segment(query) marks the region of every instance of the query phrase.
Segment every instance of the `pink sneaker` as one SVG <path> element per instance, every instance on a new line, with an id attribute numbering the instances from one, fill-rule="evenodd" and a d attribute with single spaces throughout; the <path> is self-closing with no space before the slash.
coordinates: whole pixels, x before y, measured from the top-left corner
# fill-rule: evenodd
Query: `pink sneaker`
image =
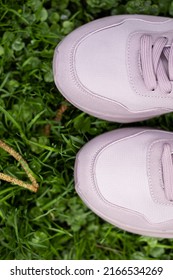
<path id="1" fill-rule="evenodd" d="M 125 128 L 106 133 L 93 139 L 83 147 L 77 156 L 75 164 L 75 177 L 76 191 L 87 206 L 102 218 L 114 225 L 128 231 L 139 234 L 144 235 L 166 238 L 173 238 L 173 133 L 159 130 L 136 128 Z"/>
<path id="2" fill-rule="evenodd" d="M 124 122 L 130 122 L 142 120 L 173 111 L 173 91 L 172 87 L 173 77 L 173 19 L 155 16 L 135 15 L 120 15 L 107 17 L 91 22 L 77 29 L 67 36 L 57 47 L 55 51 L 53 64 L 54 70 L 54 77 L 56 85 L 65 98 L 80 109 L 90 114 L 103 119 L 111 121 Z"/>

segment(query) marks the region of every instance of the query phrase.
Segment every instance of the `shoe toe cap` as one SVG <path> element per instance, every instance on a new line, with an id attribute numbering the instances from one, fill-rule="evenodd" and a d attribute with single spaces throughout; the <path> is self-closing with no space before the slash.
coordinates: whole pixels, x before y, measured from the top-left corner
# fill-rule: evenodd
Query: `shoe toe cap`
<path id="1" fill-rule="evenodd" d="M 138 151 L 134 149 L 134 142 L 130 141 L 123 146 L 123 140 L 112 141 L 117 137 L 116 131 L 102 135 L 90 143 L 88 143 L 78 154 L 75 165 L 75 179 L 76 191 L 87 206 L 103 219 L 114 225 L 131 232 L 145 235 L 163 237 L 173 237 L 173 213 L 169 207 L 157 204 L 152 199 L 146 174 L 146 154 L 143 147 L 139 145 Z M 126 133 L 125 139 L 132 139 L 141 134 L 140 142 L 142 142 L 142 132 L 133 131 L 130 130 L 121 130 L 120 134 Z M 165 213 L 169 210 L 169 216 Z M 133 133 L 130 136 L 130 131 Z"/>

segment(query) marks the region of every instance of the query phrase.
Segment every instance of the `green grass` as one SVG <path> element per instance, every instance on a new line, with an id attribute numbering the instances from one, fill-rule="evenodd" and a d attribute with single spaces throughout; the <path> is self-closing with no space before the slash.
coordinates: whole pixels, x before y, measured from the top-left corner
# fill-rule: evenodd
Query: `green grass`
<path id="1" fill-rule="evenodd" d="M 173 4 L 169 0 L 151 1 L 138 0 L 134 1 L 106 0 L 95 0 L 81 1 L 77 0 L 51 1 L 30 0 L 24 1 L 0 0 L 0 119 L 0 138 L 21 154 L 28 163 L 40 186 L 37 194 L 2 181 L 0 183 L 0 259 L 173 259 L 173 241 L 169 239 L 148 238 L 125 232 L 105 222 L 89 210 L 82 202 L 74 190 L 73 169 L 76 154 L 83 145 L 95 136 L 107 131 L 121 127 L 130 126 L 148 126 L 173 131 L 173 113 L 141 123 L 125 125 L 103 121 L 90 116 L 80 111 L 66 101 L 56 88 L 53 81 L 52 70 L 52 60 L 54 49 L 60 40 L 75 28 L 94 19 L 104 16 L 125 13 L 137 13 L 173 16 Z M 26 181 L 26 175 L 18 163 L 8 154 L 1 150 L 0 161 L 0 171 L 18 178 Z M 63 114 L 60 122 L 56 120 L 57 111 L 62 104 L 67 104 L 68 108 Z"/>

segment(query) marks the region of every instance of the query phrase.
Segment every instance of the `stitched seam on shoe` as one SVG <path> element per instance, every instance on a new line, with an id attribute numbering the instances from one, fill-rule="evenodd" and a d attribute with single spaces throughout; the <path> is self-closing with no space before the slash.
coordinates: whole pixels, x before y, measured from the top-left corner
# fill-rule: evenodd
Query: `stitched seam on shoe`
<path id="1" fill-rule="evenodd" d="M 101 146 L 96 152 L 93 157 L 90 168 L 91 179 L 93 188 L 95 191 L 95 192 L 99 198 L 100 199 L 107 205 L 108 205 L 113 208 L 118 208 L 123 210 L 126 212 L 134 214 L 141 217 L 142 218 L 149 224 L 153 226 L 153 223 L 150 222 L 145 215 L 137 211 L 129 209 L 125 207 L 114 204 L 105 199 L 99 190 L 98 185 L 96 179 L 94 175 L 95 167 L 96 162 L 99 155 L 107 146 L 111 145 L 116 142 L 120 142 L 127 139 L 132 138 L 141 134 L 142 134 L 148 130 L 146 130 L 144 131 L 138 132 L 132 135 L 124 137 L 123 139 L 115 140 L 112 141 L 106 144 Z M 155 225 L 158 224 L 163 224 L 163 222 L 159 222 L 161 223 L 155 223 Z"/>
<path id="2" fill-rule="evenodd" d="M 97 93 L 92 92 L 92 91 L 85 87 L 84 86 L 80 81 L 76 72 L 76 70 L 74 66 L 75 65 L 74 60 L 76 50 L 79 44 L 85 39 L 89 36 L 93 34 L 112 27 L 119 25 L 123 23 L 123 20 L 121 23 L 112 25 L 102 28 L 96 30 L 92 32 L 88 32 L 83 35 L 76 41 L 72 47 L 70 52 L 69 65 L 70 73 L 73 81 L 76 86 L 80 90 L 87 96 L 93 99 L 99 99 L 99 102 L 104 103 L 105 103 L 105 101 L 111 104 L 112 105 L 117 105 L 126 110 L 130 113 L 134 113 L 138 114 L 147 112 L 148 110 L 147 108 L 146 110 L 144 109 L 139 111 L 133 110 L 132 110 L 126 106 L 121 103 L 109 98 L 102 96 Z M 133 83 L 133 80 L 129 76 L 130 83 L 136 93 L 137 94 L 141 96 L 148 97 L 155 97 L 153 96 L 143 95 L 138 92 L 135 87 Z M 173 99 L 173 98 L 164 96 L 155 96 L 158 98 Z M 158 108 L 153 108 L 155 109 L 150 109 L 153 111 L 157 111 L 158 109 Z M 161 111 L 162 109 L 165 113 L 165 110 L 161 108 L 159 108 Z M 129 45 L 128 47 L 128 54 L 129 52 Z M 129 54 L 128 56 L 128 61 L 129 59 Z M 129 65 L 129 60 L 128 62 L 128 67 Z"/>
<path id="3" fill-rule="evenodd" d="M 158 222 L 154 223 L 148 220 L 146 216 L 137 211 L 129 209 L 128 208 L 117 205 L 110 202 L 104 198 L 99 190 L 97 182 L 94 175 L 95 167 L 96 162 L 99 155 L 107 146 L 111 145 L 116 142 L 120 142 L 126 139 L 132 138 L 139 135 L 144 133 L 148 131 L 154 131 L 152 130 L 143 130 L 145 131 L 136 132 L 135 134 L 128 136 L 127 136 L 122 139 L 117 140 L 113 140 L 99 147 L 93 156 L 90 166 L 90 170 L 92 187 L 99 199 L 101 199 L 105 204 L 114 208 L 118 207 L 130 213 L 137 214 L 143 218 L 151 225 L 157 225 L 162 224 L 162 225 L 170 221 L 173 221 L 173 219 L 169 219 L 168 221 L 164 222 Z"/>
<path id="4" fill-rule="evenodd" d="M 90 170 L 92 179 L 92 183 L 93 187 L 98 195 L 100 199 L 101 199 L 106 203 L 110 205 L 115 205 L 104 198 L 99 190 L 99 188 L 96 180 L 94 175 L 95 173 L 95 167 L 97 160 L 98 156 L 102 153 L 104 149 L 116 142 L 117 143 L 127 139 L 132 138 L 141 134 L 148 131 L 149 130 L 143 130 L 145 131 L 136 132 L 135 134 L 127 136 L 122 139 L 116 140 L 114 140 L 106 144 L 105 144 L 98 149 L 94 155 L 92 160 Z"/>
<path id="5" fill-rule="evenodd" d="M 70 54 L 69 64 L 70 66 L 70 73 L 73 81 L 78 88 L 84 92 L 84 93 L 92 98 L 95 98 L 100 99 L 101 102 L 105 102 L 105 100 L 111 103 L 116 104 L 117 104 L 128 110 L 128 108 L 119 102 L 113 101 L 115 100 L 99 95 L 99 94 L 92 91 L 85 87 L 81 82 L 77 74 L 74 61 L 76 51 L 79 45 L 83 40 L 92 35 L 95 33 L 99 32 L 106 29 L 111 28 L 118 25 L 122 24 L 124 22 L 120 22 L 122 23 L 112 25 L 102 28 L 99 29 L 92 32 L 89 32 L 84 35 L 81 36 L 75 43 L 71 49 Z"/>
<path id="6" fill-rule="evenodd" d="M 76 70 L 74 66 L 75 65 L 74 60 L 75 52 L 78 46 L 81 42 L 84 39 L 88 36 L 92 35 L 92 34 L 97 32 L 101 30 L 97 30 L 97 31 L 90 33 L 90 32 L 80 37 L 75 43 L 72 47 L 71 51 L 70 52 L 69 62 L 69 66 L 71 77 L 73 81 L 76 86 L 80 90 L 87 96 L 93 98 L 91 99 L 96 99 L 103 103 L 104 105 L 105 101 L 112 105 L 120 106 L 122 108 L 130 113 L 134 113 L 139 114 L 144 113 L 150 111 L 157 111 L 157 108 L 151 109 L 144 109 L 139 111 L 135 110 L 132 110 L 123 104 L 119 102 L 114 100 L 107 97 L 102 96 L 97 93 L 92 92 L 92 91 L 85 87 L 84 86 L 80 81 L 76 72 Z M 103 28 L 101 29 L 105 29 L 107 28 Z M 109 28 L 111 27 L 106 27 Z M 162 110 L 164 109 L 159 109 Z M 123 114 L 122 112 L 121 115 Z"/>
<path id="7" fill-rule="evenodd" d="M 164 143 L 166 141 L 170 141 L 170 139 L 165 139 L 167 138 L 160 140 L 158 140 L 154 141 L 149 147 L 147 154 L 147 166 L 149 186 L 152 199 L 157 203 L 161 205 L 173 206 L 173 201 L 172 203 L 170 202 L 162 202 L 158 200 L 155 196 L 155 192 L 154 191 L 151 176 L 152 178 L 151 173 L 151 167 L 150 169 L 151 163 L 151 153 L 153 150 L 153 146 L 157 143 Z M 161 177 L 161 162 L 160 164 L 159 172 L 160 178 L 159 177 L 160 182 L 162 180 Z"/>
<path id="8" fill-rule="evenodd" d="M 69 71 L 73 81 L 76 86 L 80 90 L 84 93 L 86 97 L 89 97 L 93 99 L 96 99 L 103 104 L 106 102 L 107 102 L 107 106 L 109 104 L 111 105 L 118 106 L 124 110 L 128 111 L 128 113 L 141 114 L 145 113 L 149 111 L 153 111 L 151 112 L 157 111 L 157 108 L 151 109 L 152 110 L 144 109 L 139 111 L 135 110 L 132 110 L 123 104 L 114 100 L 104 97 L 92 92 L 93 91 L 89 91 L 89 89 L 84 88 L 83 85 L 80 84 L 80 82 L 76 76 L 74 69 L 73 54 L 77 46 L 81 41 L 81 40 L 86 38 L 86 37 L 103 29 L 105 29 L 118 25 L 122 24 L 125 20 L 120 23 L 111 25 L 106 27 L 107 28 L 101 28 L 91 33 L 92 32 L 89 32 L 83 35 L 77 40 L 76 41 L 72 47 L 69 56 Z M 121 114 L 121 117 L 124 117 L 123 111 Z M 109 114 L 105 116 L 112 116 L 112 114 Z M 164 112 L 165 114 L 165 110 L 163 110 Z M 64 91 L 62 90 L 61 90 L 62 92 Z"/>
<path id="9" fill-rule="evenodd" d="M 85 88 L 83 84 L 80 81 L 76 72 L 76 70 L 74 66 L 74 59 L 76 50 L 78 46 L 83 40 L 92 35 L 95 33 L 100 32 L 100 31 L 115 27 L 116 26 L 118 26 L 124 23 L 127 19 L 124 15 L 123 18 L 120 22 L 109 24 L 108 26 L 104 27 L 96 27 L 96 30 L 87 32 L 81 36 L 74 44 L 71 49 L 70 56 L 70 70 L 71 76 L 74 82 L 78 88 L 88 95 L 93 98 L 100 98 L 100 101 L 104 101 L 101 99 L 104 99 L 109 102 L 114 103 L 116 102 L 112 99 L 106 98 L 98 94 L 91 91 L 87 88 Z M 121 105 L 123 108 L 127 109 L 125 106 L 120 103 L 117 104 Z M 138 20 L 142 20 L 143 22 L 143 18 Z"/>
<path id="10" fill-rule="evenodd" d="M 98 155 L 103 151 L 103 149 L 116 142 L 120 142 L 124 140 L 130 138 L 134 138 L 132 137 L 137 136 L 151 130 L 143 130 L 145 131 L 135 133 L 135 134 L 128 136 L 122 139 L 117 140 L 114 140 L 100 147 L 96 152 L 93 157 L 91 164 L 90 169 L 92 180 L 92 184 L 95 190 L 98 195 L 105 203 L 113 205 L 115 205 L 108 201 L 104 198 L 99 190 L 97 183 L 97 182 L 94 176 L 95 166 L 97 159 Z M 149 182 L 150 192 L 153 199 L 153 200 L 159 204 L 164 205 L 173 206 L 173 203 L 163 203 L 159 201 L 155 198 L 154 193 L 152 188 L 151 179 L 151 171 L 149 166 L 151 161 L 150 158 L 151 150 L 154 144 L 158 142 L 170 141 L 170 139 L 164 139 L 160 140 L 157 140 L 153 142 L 150 146 L 148 150 L 147 157 L 148 168 L 147 168 L 149 171 Z"/>
<path id="11" fill-rule="evenodd" d="M 81 82 L 77 74 L 75 66 L 74 59 L 76 52 L 77 49 L 80 44 L 84 40 L 88 37 L 98 32 L 123 24 L 126 20 L 124 20 L 121 22 L 116 24 L 112 24 L 105 27 L 99 28 L 96 30 L 91 32 L 87 32 L 84 34 L 77 40 L 76 41 L 72 47 L 70 53 L 69 63 L 70 67 L 69 66 L 71 76 L 73 81 L 77 87 L 81 90 L 87 95 L 93 98 L 98 98 L 101 100 L 99 101 L 105 102 L 105 100 L 111 103 L 120 105 L 121 106 L 130 112 L 133 112 L 130 109 L 119 102 L 116 101 L 110 98 L 105 97 L 100 95 L 99 94 L 92 91 L 85 87 Z M 139 113 L 141 112 L 145 112 L 145 110 L 141 110 L 143 111 L 139 111 Z M 137 111 L 133 111 L 135 112 Z"/>

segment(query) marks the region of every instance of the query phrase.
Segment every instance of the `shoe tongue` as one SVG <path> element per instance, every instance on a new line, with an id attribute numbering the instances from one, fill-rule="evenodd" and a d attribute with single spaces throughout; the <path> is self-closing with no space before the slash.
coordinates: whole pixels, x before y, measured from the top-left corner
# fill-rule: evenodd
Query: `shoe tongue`
<path id="1" fill-rule="evenodd" d="M 162 170 L 163 186 L 166 198 L 170 201 L 173 201 L 173 155 L 171 151 L 171 148 L 169 144 L 164 144 L 163 147 L 163 151 L 161 160 L 162 166 Z"/>

